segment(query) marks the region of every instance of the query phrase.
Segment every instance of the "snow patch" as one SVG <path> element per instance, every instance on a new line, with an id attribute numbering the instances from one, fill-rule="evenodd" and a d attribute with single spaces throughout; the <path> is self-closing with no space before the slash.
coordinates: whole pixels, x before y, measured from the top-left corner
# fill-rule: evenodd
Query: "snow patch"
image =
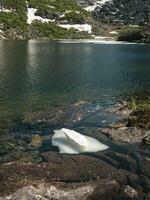
<path id="1" fill-rule="evenodd" d="M 111 0 L 100 0 L 102 1 L 98 1 L 93 5 L 86 7 L 85 8 L 86 11 L 90 12 L 94 11 L 96 7 L 100 7 L 106 3 L 107 2 L 113 1 Z"/>
<path id="2" fill-rule="evenodd" d="M 4 35 L 3 37 L 4 32 L 0 29 L 0 39 L 5 39 Z"/>
<path id="3" fill-rule="evenodd" d="M 112 31 L 108 33 L 116 35 L 119 33 L 116 31 Z"/>
<path id="4" fill-rule="evenodd" d="M 94 5 L 86 7 L 85 8 L 86 11 L 90 12 L 94 11 L 97 6 L 97 3 L 94 4 Z"/>
<path id="5" fill-rule="evenodd" d="M 40 17 L 41 16 L 36 16 L 35 14 L 37 11 L 37 9 L 33 8 L 27 8 L 27 12 L 28 10 L 27 15 L 27 23 L 30 24 L 35 20 L 41 21 L 43 23 L 53 22 L 56 20 L 52 20 Z"/>
<path id="6" fill-rule="evenodd" d="M 4 9 L 0 9 L 0 12 L 4 12 L 8 13 L 12 12 L 12 10 Z"/>
<path id="7" fill-rule="evenodd" d="M 80 32 L 86 32 L 91 33 L 92 31 L 92 26 L 88 24 L 72 24 L 74 25 L 68 24 L 59 24 L 60 27 L 67 29 L 73 28 L 79 31 Z"/>
<path id="8" fill-rule="evenodd" d="M 95 36 L 94 39 L 99 40 L 110 40 L 110 37 L 99 36 Z"/>

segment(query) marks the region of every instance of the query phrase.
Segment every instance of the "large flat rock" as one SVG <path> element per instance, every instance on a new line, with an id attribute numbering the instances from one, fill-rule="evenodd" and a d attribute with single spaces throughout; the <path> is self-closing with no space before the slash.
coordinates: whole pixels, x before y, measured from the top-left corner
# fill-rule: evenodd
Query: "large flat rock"
<path id="1" fill-rule="evenodd" d="M 71 184 L 76 183 L 76 184 L 90 181 L 105 180 L 103 179 L 112 180 L 116 180 L 122 182 L 126 182 L 126 173 L 120 171 L 103 161 L 99 159 L 84 155 L 64 155 L 54 152 L 48 152 L 43 154 L 42 154 L 44 162 L 37 164 L 29 164 L 17 163 L 17 162 L 5 164 L 0 166 L 0 196 L 11 193 L 24 186 L 29 185 L 37 185 L 42 182 L 47 182 L 45 183 L 53 182 L 58 183 L 58 182 Z"/>

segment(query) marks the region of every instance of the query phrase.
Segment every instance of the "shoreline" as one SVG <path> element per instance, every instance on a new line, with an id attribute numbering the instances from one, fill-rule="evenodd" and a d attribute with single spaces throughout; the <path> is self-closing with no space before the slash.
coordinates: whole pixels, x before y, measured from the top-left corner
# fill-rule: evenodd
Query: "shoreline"
<path id="1" fill-rule="evenodd" d="M 47 126 L 49 129 L 48 124 L 52 125 L 48 119 L 41 115 L 43 121 L 41 121 L 38 114 L 37 118 L 30 118 L 24 123 L 28 124 L 29 128 L 28 132 L 36 127 L 36 136 L 33 132 L 33 137 L 25 132 L 24 136 L 21 137 L 23 141 L 28 143 L 30 159 L 28 153 L 24 158 L 15 160 L 13 154 L 13 159 L 0 165 L 0 200 L 10 199 L 11 200 L 20 199 L 22 196 L 32 200 L 39 200 L 39 198 L 46 200 L 55 200 L 59 198 L 65 200 L 85 200 L 108 199 L 108 191 L 110 199 L 124 196 L 126 200 L 131 199 L 131 195 L 133 200 L 144 200 L 144 198 L 150 194 L 146 191 L 150 186 L 149 182 L 146 181 L 150 179 L 150 163 L 148 151 L 141 148 L 141 150 L 134 149 L 136 145 L 142 144 L 142 137 L 146 137 L 143 135 L 133 134 L 134 140 L 120 144 L 107 134 L 102 130 L 93 127 L 90 128 L 81 126 L 79 130 L 89 136 L 93 136 L 101 141 L 108 142 L 111 148 L 102 152 L 75 155 L 61 154 L 55 149 L 52 148 L 44 151 L 39 151 L 38 149 L 41 145 L 48 144 L 47 141 L 51 140 L 51 131 L 49 130 L 49 135 L 42 135 L 42 132 L 37 132 L 37 128 L 41 126 L 41 130 Z M 128 107 L 126 101 L 104 111 L 109 114 L 113 113 L 120 116 L 123 121 L 121 125 L 120 123 L 109 126 L 110 130 L 114 125 L 116 131 L 125 126 L 124 119 L 127 119 L 133 110 Z M 88 104 L 85 102 L 77 102 L 66 110 L 62 109 L 62 114 L 60 111 L 60 116 L 51 119 L 53 124 L 65 114 L 74 108 L 76 112 L 81 112 L 81 108 Z M 122 138 L 118 134 L 118 138 L 125 140 L 132 134 L 129 129 Z M 76 123 L 80 122 L 79 115 L 78 113 L 75 124 Z M 9 147 L 14 149 L 17 147 L 8 143 Z M 34 150 L 37 152 L 35 157 L 31 158 Z M 96 112 L 103 112 L 101 111 L 96 108 Z M 113 150 L 111 143 L 115 146 Z M 51 112 L 49 116 L 54 116 Z M 139 141 L 137 141 L 137 137 L 139 137 Z M 26 124 L 24 129 L 27 129 Z M 23 148 L 25 152 L 25 145 Z M 44 114 L 48 117 L 47 113 Z"/>
<path id="2" fill-rule="evenodd" d="M 126 126 L 126 121 L 132 112 L 132 109 L 128 107 L 127 103 L 123 102 L 111 108 L 104 110 L 109 115 L 118 115 L 121 121 L 109 125 L 109 130 L 122 131 L 122 133 L 113 136 L 113 132 L 109 133 L 108 128 L 97 129 L 94 124 L 96 119 L 91 112 L 90 122 L 93 122 L 93 126 L 90 128 L 83 125 L 80 115 L 84 118 L 84 114 L 82 108 L 88 104 L 87 102 L 77 102 L 70 107 L 61 111 L 57 117 L 53 118 L 53 114 L 51 112 L 49 117 L 45 112 L 47 119 L 42 116 L 33 116 L 33 118 L 29 118 L 24 121 L 25 129 L 24 133 L 16 145 L 12 143 L 12 136 L 19 137 L 18 133 L 14 133 L 15 129 L 12 130 L 11 141 L 6 140 L 9 148 L 13 148 L 12 153 L 16 152 L 17 160 L 14 159 L 14 154 L 9 161 L 0 164 L 0 200 L 11 199 L 9 200 L 21 199 L 22 195 L 28 199 L 38 200 L 40 198 L 46 200 L 54 200 L 59 198 L 65 200 L 95 200 L 100 198 L 104 200 L 108 198 L 108 192 L 110 198 L 115 197 L 120 197 L 125 196 L 126 200 L 131 199 L 131 195 L 133 195 L 132 199 L 135 200 L 140 196 L 139 200 L 143 200 L 148 195 L 147 188 L 150 188 L 150 183 L 146 181 L 150 179 L 150 169 L 149 150 L 144 150 L 145 146 L 140 149 L 134 149 L 135 145 L 140 146 L 145 135 L 137 130 L 134 132 L 130 130 L 122 128 Z M 52 148 L 45 150 L 40 148 L 45 145 L 50 145 L 51 133 L 53 129 L 52 124 L 58 123 L 57 126 L 61 126 L 61 118 L 67 115 L 69 119 L 65 126 L 69 126 L 70 122 L 70 118 L 67 113 L 71 110 L 73 113 L 73 108 L 76 114 L 76 117 L 72 119 L 75 127 L 78 125 L 81 133 L 85 133 L 85 135 L 92 136 L 92 135 L 99 140 L 109 144 L 110 148 L 106 151 L 86 154 L 73 155 L 61 154 L 56 149 Z M 99 120 L 99 113 L 103 113 L 96 105 L 95 109 L 95 113 Z M 48 133 L 43 135 L 42 130 L 48 128 Z M 25 150 L 25 142 L 28 147 L 29 155 Z M 22 150 L 22 158 L 19 158 L 20 153 L 17 153 Z M 115 137 L 116 137 L 124 143 L 117 142 Z M 29 135 L 32 131 L 33 136 Z M 21 126 L 22 133 L 24 129 Z M 21 138 L 24 142 L 21 144 Z M 81 125 L 77 124 L 81 121 Z M 34 150 L 37 154 L 33 154 Z"/>
<path id="3" fill-rule="evenodd" d="M 72 44 L 71 43 L 77 44 L 79 43 L 86 44 L 90 43 L 88 44 L 115 44 L 115 45 L 119 44 L 122 45 L 120 44 L 129 45 L 150 45 L 149 43 L 140 43 L 139 41 L 139 43 L 123 41 L 112 40 L 90 39 L 56 39 L 50 40 L 52 39 L 39 38 L 41 39 L 28 39 L 30 40 L 22 39 L 0 39 L 0 42 L 5 41 L 24 41 L 33 42 L 31 41 L 38 42 L 53 42 L 64 43 L 68 43 Z"/>

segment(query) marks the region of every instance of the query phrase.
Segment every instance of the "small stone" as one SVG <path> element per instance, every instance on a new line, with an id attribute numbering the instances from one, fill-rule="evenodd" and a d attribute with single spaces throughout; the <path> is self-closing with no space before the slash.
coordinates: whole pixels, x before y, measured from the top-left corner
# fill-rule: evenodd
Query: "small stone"
<path id="1" fill-rule="evenodd" d="M 138 192 L 133 188 L 128 185 L 127 185 L 123 187 L 122 190 L 122 195 L 130 199 L 137 199 L 138 195 Z"/>
<path id="2" fill-rule="evenodd" d="M 145 200 L 150 200 L 150 193 L 147 193 L 145 197 Z"/>
<path id="3" fill-rule="evenodd" d="M 35 198 L 37 200 L 46 200 L 48 199 L 40 195 L 36 195 Z"/>
<path id="4" fill-rule="evenodd" d="M 108 200 L 108 199 L 110 200 L 115 198 L 116 196 L 117 198 L 117 194 L 120 188 L 120 187 L 119 183 L 113 180 L 111 181 L 110 181 L 106 183 L 101 183 L 96 187 L 91 195 L 89 195 L 88 200 Z"/>
<path id="5" fill-rule="evenodd" d="M 42 137 L 37 134 L 33 136 L 32 137 L 30 145 L 34 147 L 38 148 L 42 146 Z"/>
<path id="6" fill-rule="evenodd" d="M 74 106 L 77 107 L 78 107 L 87 103 L 88 102 L 83 101 L 79 101 L 75 103 Z"/>
<path id="7" fill-rule="evenodd" d="M 148 137 L 147 135 L 144 139 L 143 137 L 143 140 L 142 140 L 144 144 L 150 145 L 150 134 Z"/>

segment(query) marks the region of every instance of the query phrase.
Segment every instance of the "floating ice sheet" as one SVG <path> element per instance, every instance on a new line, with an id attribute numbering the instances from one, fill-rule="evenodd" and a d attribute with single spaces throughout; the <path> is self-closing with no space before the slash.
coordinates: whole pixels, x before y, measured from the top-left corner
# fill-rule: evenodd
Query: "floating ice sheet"
<path id="1" fill-rule="evenodd" d="M 57 146 L 59 149 L 61 154 L 62 153 L 73 154 L 77 154 L 85 152 L 96 152 L 105 150 L 109 148 L 108 146 L 102 143 L 96 139 L 88 136 L 83 135 L 75 131 L 63 128 L 62 129 L 53 131 L 55 132 L 55 133 L 52 138 L 52 144 L 53 146 Z"/>

